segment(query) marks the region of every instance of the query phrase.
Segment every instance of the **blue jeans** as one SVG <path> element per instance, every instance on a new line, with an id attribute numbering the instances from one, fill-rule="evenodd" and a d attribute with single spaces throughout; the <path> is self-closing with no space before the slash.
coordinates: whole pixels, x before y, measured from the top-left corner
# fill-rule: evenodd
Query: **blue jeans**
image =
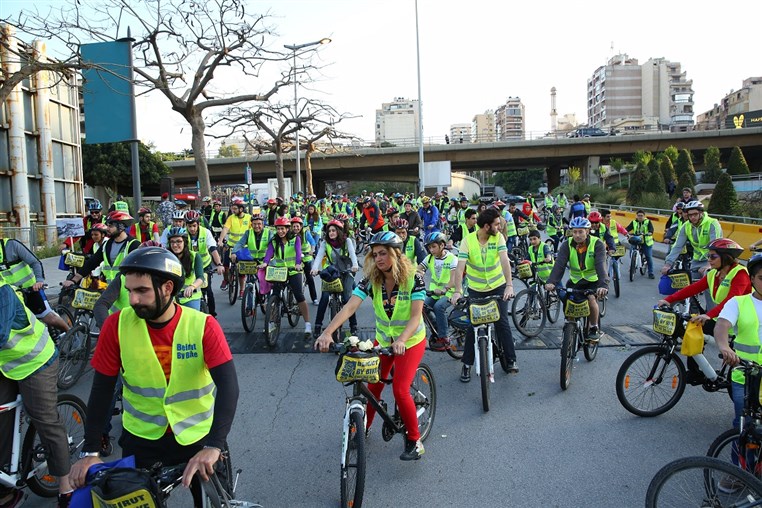
<path id="1" fill-rule="evenodd" d="M 194 299 L 196 300 L 191 300 L 184 303 L 181 305 L 200 311 L 201 300 L 199 299 Z"/>
<path id="2" fill-rule="evenodd" d="M 495 324 L 495 332 L 502 345 L 507 358 L 509 361 L 517 359 L 510 325 L 509 309 L 508 307 L 509 301 L 500 299 L 498 302 L 500 313 L 500 319 Z M 474 327 L 469 327 L 467 334 L 467 338 L 462 359 L 462 363 L 469 366 L 473 365 L 475 356 L 474 350 L 475 344 L 475 338 Z M 486 292 L 479 292 L 469 289 L 469 297 L 476 299 L 482 298 L 493 295 L 503 295 L 505 290 L 505 284 L 504 284 L 493 290 Z"/>
<path id="3" fill-rule="evenodd" d="M 513 236 L 509 236 L 506 240 L 506 246 L 509 254 L 516 245 L 516 241 L 517 237 L 518 236 L 514 235 Z"/>
<path id="4" fill-rule="evenodd" d="M 448 297 L 442 296 L 437 300 L 430 296 L 425 299 L 424 305 L 433 307 L 436 319 L 436 332 L 439 338 L 446 338 L 449 326 L 446 312 L 450 304 Z"/>
<path id="5" fill-rule="evenodd" d="M 734 428 L 739 429 L 740 418 L 743 412 L 744 404 L 744 385 L 736 382 L 731 382 L 731 392 L 733 401 L 734 409 L 734 418 L 732 423 Z"/>
<path id="6" fill-rule="evenodd" d="M 653 253 L 652 255 L 653 246 L 649 246 L 643 245 L 643 249 L 646 255 L 647 263 L 648 274 L 651 275 L 655 274 L 654 273 L 653 260 Z"/>

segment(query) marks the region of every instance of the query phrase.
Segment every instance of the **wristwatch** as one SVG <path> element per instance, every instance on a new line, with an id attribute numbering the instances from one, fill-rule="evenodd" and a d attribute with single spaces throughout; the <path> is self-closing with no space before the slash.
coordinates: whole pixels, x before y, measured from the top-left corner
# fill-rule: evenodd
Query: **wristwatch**
<path id="1" fill-rule="evenodd" d="M 79 459 L 83 459 L 87 457 L 99 457 L 101 453 L 97 452 L 85 452 L 83 451 L 79 453 Z"/>

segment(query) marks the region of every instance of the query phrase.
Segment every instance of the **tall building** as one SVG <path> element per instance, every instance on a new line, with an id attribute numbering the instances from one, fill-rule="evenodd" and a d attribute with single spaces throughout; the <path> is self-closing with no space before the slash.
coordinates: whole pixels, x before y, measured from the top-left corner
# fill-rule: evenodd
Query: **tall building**
<path id="1" fill-rule="evenodd" d="M 520 139 L 524 139 L 525 135 L 525 108 L 519 97 L 509 97 L 505 104 L 501 105 L 495 112 L 495 119 L 497 138 L 499 140 Z"/>
<path id="2" fill-rule="evenodd" d="M 642 74 L 642 116 L 657 118 L 658 129 L 679 132 L 691 130 L 693 123 L 693 97 L 692 80 L 686 79 L 686 73 L 681 70 L 681 63 L 671 62 L 663 58 L 651 58 L 641 66 Z"/>
<path id="3" fill-rule="evenodd" d="M 717 104 L 710 110 L 698 115 L 696 125 L 696 130 L 710 130 L 730 128 L 741 128 L 755 126 L 762 126 L 762 76 L 746 78 L 742 84 L 742 88 L 738 90 L 732 90 Z"/>
<path id="4" fill-rule="evenodd" d="M 472 126 L 471 131 L 473 143 L 483 143 L 496 141 L 496 130 L 495 115 L 492 110 L 488 110 L 484 113 L 475 115 L 472 121 Z"/>
<path id="5" fill-rule="evenodd" d="M 472 125 L 467 123 L 461 123 L 459 124 L 452 124 L 450 127 L 450 133 L 449 137 L 450 143 L 455 144 L 471 143 L 471 131 Z"/>
<path id="6" fill-rule="evenodd" d="M 613 119 L 618 118 L 637 117 L 641 116 L 641 69 L 637 59 L 628 57 L 625 53 L 611 58 L 606 65 L 598 68 L 587 82 L 587 95 L 588 125 L 606 130 Z"/>
<path id="7" fill-rule="evenodd" d="M 381 109 L 376 110 L 375 139 L 377 145 L 386 144 L 397 146 L 414 145 L 418 143 L 420 111 L 418 101 L 397 97 L 391 102 L 382 104 Z"/>

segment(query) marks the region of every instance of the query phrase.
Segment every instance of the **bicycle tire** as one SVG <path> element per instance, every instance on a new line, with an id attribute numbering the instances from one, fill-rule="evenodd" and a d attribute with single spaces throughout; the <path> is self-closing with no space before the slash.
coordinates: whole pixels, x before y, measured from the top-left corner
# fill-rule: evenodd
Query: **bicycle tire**
<path id="1" fill-rule="evenodd" d="M 620 284 L 619 271 L 618 266 L 616 270 L 614 268 L 612 277 L 615 295 L 616 299 L 620 297 Z M 618 263 L 619 262 L 615 260 L 614 262 Z"/>
<path id="2" fill-rule="evenodd" d="M 238 297 L 239 286 L 238 275 L 237 271 L 234 267 L 234 265 L 231 265 L 228 275 L 228 299 L 231 306 L 235 304 Z"/>
<path id="3" fill-rule="evenodd" d="M 331 321 L 333 321 L 334 317 L 340 312 L 341 308 L 340 300 L 332 295 L 329 300 L 329 313 Z M 339 343 L 343 341 L 343 332 L 342 334 L 343 322 L 332 335 L 333 340 L 335 343 Z"/>
<path id="4" fill-rule="evenodd" d="M 490 387 L 489 368 L 491 359 L 487 357 L 487 342 L 488 338 L 485 336 L 477 338 L 479 350 L 480 383 L 482 403 L 483 411 L 487 413 L 490 409 Z"/>
<path id="5" fill-rule="evenodd" d="M 247 284 L 244 290 L 244 294 L 241 300 L 241 318 L 243 327 L 246 332 L 253 332 L 255 328 L 257 319 L 257 311 L 255 301 L 254 286 Z"/>
<path id="6" fill-rule="evenodd" d="M 71 394 L 58 394 L 57 408 L 67 434 L 67 438 L 69 449 L 69 457 L 72 464 L 78 460 L 78 456 L 84 443 L 84 432 L 86 420 L 86 405 L 82 400 Z M 45 446 L 41 444 L 34 424 L 30 423 L 25 434 L 22 447 L 22 456 L 24 461 L 23 470 L 28 471 L 46 461 L 48 453 Z M 43 467 L 38 474 L 27 479 L 27 485 L 31 491 L 41 497 L 56 497 L 58 493 L 58 481 L 49 472 L 47 467 Z"/>
<path id="7" fill-rule="evenodd" d="M 599 347 L 599 342 L 595 342 L 583 341 L 583 352 L 585 357 L 588 362 L 592 362 L 596 358 Z M 600 328 L 600 322 L 599 325 Z"/>
<path id="8" fill-rule="evenodd" d="M 286 307 L 287 319 L 289 324 L 292 328 L 296 327 L 299 322 L 301 316 L 301 312 L 297 303 L 294 295 L 289 286 L 286 286 L 284 304 Z"/>
<path id="9" fill-rule="evenodd" d="M 607 298 L 605 295 L 603 298 L 598 300 L 599 312 L 599 317 L 601 318 L 605 317 L 607 304 Z"/>
<path id="10" fill-rule="evenodd" d="M 466 331 L 456 328 L 451 326 L 449 335 L 450 341 L 449 347 L 446 350 L 449 356 L 457 360 L 462 359 L 467 334 Z"/>
<path id="11" fill-rule="evenodd" d="M 70 327 L 74 325 L 75 321 L 74 315 L 68 307 L 61 305 L 57 305 L 54 310 Z"/>
<path id="12" fill-rule="evenodd" d="M 90 355 L 90 339 L 89 328 L 83 323 L 76 323 L 59 341 L 59 365 L 57 377 L 57 385 L 59 389 L 64 390 L 71 388 L 77 382 L 84 372 L 87 366 Z"/>
<path id="13" fill-rule="evenodd" d="M 686 385 L 686 375 L 683 363 L 676 353 L 670 353 L 661 346 L 648 346 L 634 352 L 624 361 L 617 374 L 616 381 L 616 388 L 617 398 L 624 408 L 635 415 L 643 417 L 652 417 L 660 415 L 674 407 L 682 396 Z M 661 377 L 654 382 L 650 381 L 650 376 L 658 371 Z M 657 405 L 647 404 L 654 401 Z"/>
<path id="14" fill-rule="evenodd" d="M 420 363 L 416 370 L 410 389 L 411 395 L 415 403 L 420 435 L 420 439 L 423 441 L 429 436 L 436 414 L 436 403 L 437 399 L 435 377 L 434 379 L 433 371 L 426 363 Z"/>
<path id="15" fill-rule="evenodd" d="M 678 459 L 662 467 L 654 476 L 649 484 L 646 495 L 646 508 L 661 508 L 673 506 L 710 506 L 720 508 L 724 507 L 759 506 L 762 499 L 762 481 L 734 465 L 712 457 L 698 456 Z M 734 492 L 724 492 L 718 484 L 723 481 L 730 481 L 738 490 Z"/>
<path id="16" fill-rule="evenodd" d="M 756 436 L 758 431 L 756 427 L 752 431 L 746 433 L 747 444 L 742 451 L 738 446 L 732 446 L 738 441 L 740 434 L 739 428 L 731 428 L 719 435 L 711 444 L 706 454 L 707 456 L 720 459 L 724 462 L 736 464 L 742 469 L 752 474 L 758 479 L 762 479 L 762 443 Z M 748 423 L 748 425 L 756 425 L 753 423 Z"/>
<path id="17" fill-rule="evenodd" d="M 629 278 L 630 282 L 634 282 L 634 276 L 637 268 L 636 267 L 636 255 L 637 255 L 636 251 L 633 251 L 630 256 L 631 260 L 629 271 Z"/>
<path id="18" fill-rule="evenodd" d="M 268 297 L 265 314 L 265 336 L 268 347 L 273 348 L 277 346 L 279 336 L 281 327 L 281 300 L 279 296 L 272 294 Z"/>
<path id="19" fill-rule="evenodd" d="M 551 323 L 556 323 L 560 315 L 561 307 L 561 302 L 556 292 L 549 292 L 545 291 L 545 303 L 548 320 Z"/>
<path id="20" fill-rule="evenodd" d="M 576 352 L 576 341 L 577 325 L 573 322 L 568 322 L 564 324 L 563 330 L 561 350 L 560 384 L 561 390 L 567 390 L 570 385 Z"/>
<path id="21" fill-rule="evenodd" d="M 644 276 L 646 272 L 647 264 L 647 260 L 646 256 L 644 252 L 641 252 L 640 256 L 640 265 L 639 269 L 641 276 Z"/>
<path id="22" fill-rule="evenodd" d="M 363 500 L 366 468 L 365 445 L 365 433 L 364 416 L 361 411 L 353 411 L 350 415 L 349 428 L 344 429 L 347 442 L 343 465 L 340 470 L 341 488 L 341 507 L 346 508 L 361 508 Z"/>
<path id="23" fill-rule="evenodd" d="M 546 325 L 547 315 L 545 303 L 540 296 L 539 292 L 534 289 L 522 290 L 514 297 L 511 308 L 511 317 L 515 327 L 521 334 L 528 338 L 535 337 L 541 333 Z"/>

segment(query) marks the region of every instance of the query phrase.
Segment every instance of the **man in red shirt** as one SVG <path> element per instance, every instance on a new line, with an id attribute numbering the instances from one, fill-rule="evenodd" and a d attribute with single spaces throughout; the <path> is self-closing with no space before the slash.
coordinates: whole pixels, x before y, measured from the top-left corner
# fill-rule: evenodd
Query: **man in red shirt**
<path id="1" fill-rule="evenodd" d="M 134 238 L 141 243 L 151 240 L 158 242 L 160 241 L 160 236 L 158 226 L 155 222 L 152 221 L 152 213 L 150 209 L 145 207 L 141 207 L 138 213 L 139 221 L 131 226 L 128 232 L 129 236 Z"/>
<path id="2" fill-rule="evenodd" d="M 205 481 L 220 458 L 236 411 L 239 388 L 232 356 L 222 329 L 216 320 L 190 308 L 177 305 L 173 299 L 183 284 L 182 265 L 173 254 L 161 247 L 145 247 L 126 256 L 120 267 L 125 287 L 129 292 L 130 306 L 108 317 L 103 325 L 92 362 L 95 372 L 89 401 L 84 443 L 79 461 L 73 466 L 71 476 L 76 487 L 83 486 L 89 466 L 100 461 L 101 432 L 110 416 L 111 398 L 120 372 L 124 383 L 123 433 L 119 441 L 124 456 L 135 455 L 137 468 L 149 468 L 158 461 L 168 466 L 187 462 L 182 483 L 188 487 L 197 471 Z M 200 507 L 200 493 L 194 480 L 194 497 Z"/>

